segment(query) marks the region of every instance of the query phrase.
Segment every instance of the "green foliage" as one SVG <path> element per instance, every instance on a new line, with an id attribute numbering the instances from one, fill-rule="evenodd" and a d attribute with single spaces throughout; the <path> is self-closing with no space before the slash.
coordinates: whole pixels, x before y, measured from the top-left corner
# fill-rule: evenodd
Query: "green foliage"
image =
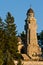
<path id="1" fill-rule="evenodd" d="M 26 38 L 26 33 L 23 31 L 20 36 L 24 45 L 25 46 L 21 49 L 21 53 L 26 53 L 26 51 L 25 51 L 27 47 L 27 38 L 26 40 L 27 36 Z"/>
<path id="2" fill-rule="evenodd" d="M 6 61 L 8 62 L 4 62 L 3 65 L 15 65 L 12 59 L 10 58 L 10 59 Z"/>
<path id="3" fill-rule="evenodd" d="M 3 36 L 4 36 L 3 29 L 3 23 L 1 17 L 0 20 L 0 65 L 4 64 L 3 63 L 3 53 L 2 51 L 3 39 L 4 41 Z"/>
<path id="4" fill-rule="evenodd" d="M 13 61 L 13 60 L 17 60 L 21 58 L 22 57 L 21 54 L 18 53 L 18 47 L 17 43 L 18 43 L 17 39 L 17 35 L 15 34 L 17 34 L 15 21 L 14 22 L 14 18 L 10 13 L 9 11 L 6 16 L 6 18 L 4 22 L 3 23 L 1 17 L 0 20 L 0 65 L 15 65 Z M 18 62 L 21 63 L 21 62 L 22 61 Z"/>
<path id="5" fill-rule="evenodd" d="M 3 63 L 3 54 L 1 49 L 0 51 L 0 65 L 4 64 Z"/>
<path id="6" fill-rule="evenodd" d="M 22 42 L 25 43 L 26 43 L 26 34 L 23 32 L 25 31 L 23 31 L 20 36 L 21 36 Z"/>
<path id="7" fill-rule="evenodd" d="M 40 34 L 40 37 L 41 45 L 42 57 L 43 55 L 43 29 Z"/>
<path id="8" fill-rule="evenodd" d="M 12 59 L 16 59 L 17 56 L 18 58 L 18 50 L 17 50 L 18 48 L 17 43 L 18 42 L 17 39 L 16 33 L 17 35 L 15 20 L 14 22 L 14 17 L 9 13 L 11 12 L 8 12 L 5 20 L 5 23 L 3 23 L 1 17 L 0 20 L 0 65 L 14 65 L 13 61 L 12 60 Z"/>
<path id="9" fill-rule="evenodd" d="M 43 40 L 43 29 L 40 34 L 40 39 Z"/>
<path id="10" fill-rule="evenodd" d="M 40 35 L 41 34 L 37 33 L 37 39 L 40 40 Z"/>
<path id="11" fill-rule="evenodd" d="M 15 53 L 16 55 L 17 49 L 17 43 L 16 30 L 16 25 L 14 23 L 14 17 L 12 16 L 11 15 L 8 11 L 8 14 L 7 14 L 5 22 L 6 22 L 6 27 L 7 31 L 6 31 L 8 36 L 8 40 L 9 52 L 10 52 L 13 57 Z"/>

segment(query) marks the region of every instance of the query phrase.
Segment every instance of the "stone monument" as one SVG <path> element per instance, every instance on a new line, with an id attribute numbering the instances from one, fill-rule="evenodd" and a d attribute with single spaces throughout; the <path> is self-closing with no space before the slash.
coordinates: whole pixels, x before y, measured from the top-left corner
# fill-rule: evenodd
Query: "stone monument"
<path id="1" fill-rule="evenodd" d="M 41 50 L 38 44 L 36 31 L 37 30 L 37 26 L 35 17 L 34 16 L 34 12 L 32 8 L 30 8 L 27 12 L 27 17 L 25 21 L 25 27 L 27 40 L 27 55 L 32 59 L 39 59 L 40 58 L 39 55 L 41 54 Z"/>

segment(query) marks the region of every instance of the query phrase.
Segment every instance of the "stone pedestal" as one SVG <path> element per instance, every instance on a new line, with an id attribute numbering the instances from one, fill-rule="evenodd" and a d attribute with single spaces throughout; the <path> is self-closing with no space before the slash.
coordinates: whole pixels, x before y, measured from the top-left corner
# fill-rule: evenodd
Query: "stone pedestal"
<path id="1" fill-rule="evenodd" d="M 33 45 L 29 44 L 28 49 L 29 47 L 28 53 L 29 55 L 27 56 L 30 56 L 32 60 L 39 60 L 41 55 L 41 48 L 37 45 Z"/>

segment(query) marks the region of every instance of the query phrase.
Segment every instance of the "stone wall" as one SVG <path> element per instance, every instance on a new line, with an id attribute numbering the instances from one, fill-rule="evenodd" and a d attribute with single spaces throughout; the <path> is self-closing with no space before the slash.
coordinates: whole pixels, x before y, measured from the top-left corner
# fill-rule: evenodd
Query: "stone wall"
<path id="1" fill-rule="evenodd" d="M 25 65 L 43 65 L 43 61 L 22 61 L 22 64 Z"/>

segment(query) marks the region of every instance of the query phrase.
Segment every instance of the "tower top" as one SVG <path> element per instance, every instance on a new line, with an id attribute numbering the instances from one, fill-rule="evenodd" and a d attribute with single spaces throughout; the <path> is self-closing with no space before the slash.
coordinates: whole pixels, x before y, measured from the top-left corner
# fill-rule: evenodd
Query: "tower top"
<path id="1" fill-rule="evenodd" d="M 27 12 L 27 16 L 29 13 L 34 13 L 33 9 L 31 8 L 29 8 Z"/>

